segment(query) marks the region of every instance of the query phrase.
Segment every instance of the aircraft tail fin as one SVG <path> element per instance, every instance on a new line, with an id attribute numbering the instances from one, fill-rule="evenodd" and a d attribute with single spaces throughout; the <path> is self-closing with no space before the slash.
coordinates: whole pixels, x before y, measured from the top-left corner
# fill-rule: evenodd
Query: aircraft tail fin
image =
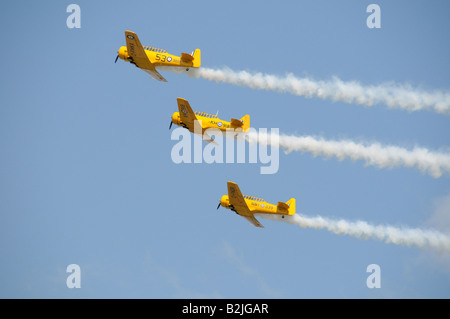
<path id="1" fill-rule="evenodd" d="M 295 198 L 291 198 L 290 200 L 286 202 L 286 203 L 288 207 L 288 215 L 294 215 L 296 212 L 296 202 Z"/>
<path id="2" fill-rule="evenodd" d="M 241 120 L 243 124 L 242 128 L 244 132 L 248 131 L 248 130 L 250 127 L 250 116 L 248 114 L 241 118 Z"/>
<path id="3" fill-rule="evenodd" d="M 193 55 L 193 67 L 197 67 L 196 68 L 201 66 L 201 53 L 200 49 L 196 49 L 193 54 L 192 57 Z"/>

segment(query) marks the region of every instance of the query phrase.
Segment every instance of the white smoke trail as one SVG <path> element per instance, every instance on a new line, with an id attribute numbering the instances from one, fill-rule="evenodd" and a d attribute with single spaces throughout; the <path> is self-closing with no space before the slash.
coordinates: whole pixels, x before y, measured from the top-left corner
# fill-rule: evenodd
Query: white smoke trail
<path id="1" fill-rule="evenodd" d="M 434 230 L 426 230 L 415 228 L 399 228 L 387 225 L 381 225 L 375 226 L 363 221 L 358 221 L 352 222 L 345 220 L 335 220 L 322 217 L 321 216 L 311 217 L 304 216 L 297 214 L 290 216 L 286 216 L 282 220 L 281 216 L 266 214 L 254 214 L 258 217 L 265 218 L 277 221 L 281 221 L 299 226 L 302 228 L 325 229 L 337 235 L 348 235 L 362 240 L 373 239 L 395 244 L 403 246 L 415 247 L 425 249 L 435 249 L 439 251 L 450 251 L 450 236 Z"/>
<path id="2" fill-rule="evenodd" d="M 286 154 L 293 151 L 310 152 L 315 156 L 321 155 L 327 157 L 335 157 L 339 160 L 349 159 L 354 160 L 364 160 L 366 165 L 376 166 L 379 168 L 389 168 L 401 166 L 411 168 L 416 168 L 425 173 L 429 174 L 435 178 L 441 177 L 444 172 L 450 172 L 450 154 L 429 151 L 428 149 L 421 147 L 414 147 L 411 151 L 397 146 L 387 145 L 382 145 L 378 143 L 366 144 L 358 143 L 348 140 L 328 140 L 311 136 L 290 136 L 281 134 L 278 137 L 279 146 L 286 150 Z M 251 143 L 256 142 L 270 145 L 271 141 L 276 139 L 271 139 L 270 134 L 257 133 L 254 129 L 246 133 L 247 139 Z"/>
<path id="3" fill-rule="evenodd" d="M 429 110 L 443 114 L 450 114 L 450 92 L 444 92 L 436 90 L 432 92 L 416 89 L 408 85 L 402 85 L 394 83 L 388 83 L 377 85 L 371 85 L 365 86 L 355 81 L 343 81 L 337 77 L 333 77 L 330 81 L 318 81 L 307 78 L 298 78 L 290 73 L 283 77 L 268 74 L 258 73 L 252 73 L 245 71 L 234 71 L 227 67 L 220 69 L 212 69 L 202 67 L 198 69 L 191 69 L 187 74 L 192 77 L 201 78 L 213 81 L 227 83 L 239 86 L 245 86 L 254 89 L 267 90 L 290 93 L 296 95 L 308 97 L 315 97 L 334 101 L 338 101 L 370 107 L 376 104 L 384 104 L 393 109 L 399 108 L 410 111 Z M 178 70 L 170 70 L 176 72 Z"/>

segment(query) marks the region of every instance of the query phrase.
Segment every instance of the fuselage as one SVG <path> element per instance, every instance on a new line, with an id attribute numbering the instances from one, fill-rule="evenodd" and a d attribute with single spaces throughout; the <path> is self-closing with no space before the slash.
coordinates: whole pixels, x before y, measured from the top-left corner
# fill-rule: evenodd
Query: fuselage
<path id="1" fill-rule="evenodd" d="M 244 195 L 244 199 L 249 209 L 252 213 L 275 214 L 287 215 L 289 213 L 286 211 L 282 211 L 277 208 L 277 205 L 274 205 L 263 200 L 263 199 L 252 196 Z M 220 201 L 221 206 L 225 207 L 225 208 L 234 210 L 234 207 L 230 204 L 228 195 L 223 195 Z"/>
<path id="2" fill-rule="evenodd" d="M 213 115 L 201 112 L 195 112 L 196 117 L 198 121 L 201 121 L 202 128 L 203 132 L 209 128 L 213 128 L 218 129 L 222 131 L 226 131 L 226 129 L 232 129 L 230 122 L 224 121 L 220 119 L 215 115 Z M 193 127 L 187 127 L 181 120 L 179 112 L 174 112 L 172 116 L 172 122 L 175 124 L 186 128 L 193 133 L 195 133 Z"/>
<path id="3" fill-rule="evenodd" d="M 193 61 L 184 61 L 178 56 L 170 54 L 166 51 L 162 49 L 155 48 L 147 46 L 143 46 L 145 52 L 150 62 L 156 66 L 169 66 L 182 67 L 187 68 L 194 67 Z M 126 61 L 131 62 L 130 56 L 126 46 L 120 47 L 118 52 L 119 58 Z"/>

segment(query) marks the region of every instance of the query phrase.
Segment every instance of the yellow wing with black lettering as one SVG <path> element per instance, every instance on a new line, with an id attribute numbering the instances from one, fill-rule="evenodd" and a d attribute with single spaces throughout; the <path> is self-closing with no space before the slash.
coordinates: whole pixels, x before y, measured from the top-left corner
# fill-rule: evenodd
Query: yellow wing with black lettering
<path id="1" fill-rule="evenodd" d="M 180 118 L 181 122 L 183 122 L 190 131 L 194 131 L 194 121 L 198 119 L 197 118 L 190 105 L 188 101 L 182 98 L 177 98 L 178 105 Z"/>
<path id="2" fill-rule="evenodd" d="M 203 129 L 201 122 L 197 117 L 190 106 L 189 102 L 182 98 L 177 98 L 178 105 L 180 118 L 181 121 L 190 132 L 196 133 L 201 135 L 202 139 L 209 143 L 217 144 Z"/>
<path id="3" fill-rule="evenodd" d="M 264 226 L 255 218 L 253 214 L 248 207 L 242 194 L 237 184 L 232 182 L 227 182 L 228 194 L 230 205 L 232 205 L 235 212 L 246 219 L 255 226 L 263 228 Z"/>
<path id="4" fill-rule="evenodd" d="M 125 31 L 126 40 L 127 46 L 127 51 L 130 57 L 132 63 L 133 63 L 144 71 L 150 75 L 155 79 L 160 81 L 167 82 L 167 81 L 160 73 L 156 71 L 155 66 L 151 62 L 147 56 L 143 47 L 141 44 L 137 34 L 131 31 Z"/>

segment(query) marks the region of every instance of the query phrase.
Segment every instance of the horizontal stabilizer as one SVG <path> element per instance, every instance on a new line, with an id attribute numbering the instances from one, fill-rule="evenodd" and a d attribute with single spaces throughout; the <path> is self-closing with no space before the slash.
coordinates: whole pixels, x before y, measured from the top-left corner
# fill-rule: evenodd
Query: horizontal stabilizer
<path id="1" fill-rule="evenodd" d="M 231 126 L 235 128 L 242 127 L 244 123 L 243 122 L 243 121 L 237 119 L 233 119 L 233 117 L 230 122 Z"/>
<path id="2" fill-rule="evenodd" d="M 277 206 L 278 210 L 279 210 L 283 212 L 286 212 L 287 213 L 289 209 L 289 207 L 286 203 L 280 202 L 279 201 Z"/>
<path id="3" fill-rule="evenodd" d="M 192 55 L 185 53 L 181 53 L 181 60 L 184 62 L 190 62 L 194 60 L 194 57 Z"/>

